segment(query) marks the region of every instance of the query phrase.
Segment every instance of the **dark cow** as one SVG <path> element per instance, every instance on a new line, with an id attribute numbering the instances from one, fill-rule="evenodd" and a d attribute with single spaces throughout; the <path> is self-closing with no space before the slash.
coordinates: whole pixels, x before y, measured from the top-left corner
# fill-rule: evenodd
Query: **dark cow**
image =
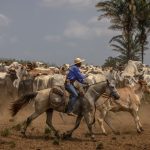
<path id="1" fill-rule="evenodd" d="M 31 92 L 33 92 L 33 84 L 34 78 L 30 78 L 30 79 L 23 80 L 19 82 L 18 93 L 18 95 L 19 97 Z"/>

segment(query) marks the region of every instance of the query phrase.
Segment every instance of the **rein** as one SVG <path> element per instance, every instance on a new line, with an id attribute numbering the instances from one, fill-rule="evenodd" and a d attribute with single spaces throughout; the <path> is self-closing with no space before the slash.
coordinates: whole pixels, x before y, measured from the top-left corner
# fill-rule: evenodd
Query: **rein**
<path id="1" fill-rule="evenodd" d="M 94 118 L 92 122 L 89 124 L 93 125 L 95 122 L 95 120 L 96 108 L 102 105 L 107 101 L 112 98 L 110 97 L 112 96 L 109 96 L 105 93 L 103 93 L 102 96 L 106 98 L 107 98 L 103 103 L 97 106 L 96 105 L 94 102 L 94 110 L 95 108 L 94 113 Z"/>
<path id="2" fill-rule="evenodd" d="M 105 93 L 101 95 L 103 96 L 101 97 L 107 98 L 103 103 L 96 106 L 97 107 L 101 106 L 107 102 L 107 101 L 111 99 L 111 96 L 109 96 Z"/>
<path id="3" fill-rule="evenodd" d="M 94 110 L 95 108 L 94 113 L 94 118 L 92 122 L 89 124 L 93 125 L 95 122 L 95 120 L 96 108 L 97 107 L 94 101 Z M 99 97 L 100 95 L 93 87 L 92 91 Z M 94 85 L 105 82 L 107 81 L 100 81 L 102 82 L 98 82 L 93 84 L 88 85 L 89 87 L 93 85 Z M 110 95 L 107 100 L 108 100 L 112 97 Z M 103 96 L 104 94 L 105 93 L 102 94 Z M 105 100 L 104 104 L 106 102 Z M 107 94 L 105 94 L 105 95 L 106 95 Z"/>
<path id="4" fill-rule="evenodd" d="M 88 85 L 89 87 L 93 85 L 100 84 L 98 83 L 107 82 L 105 81 L 102 81 L 98 82 L 91 84 Z"/>

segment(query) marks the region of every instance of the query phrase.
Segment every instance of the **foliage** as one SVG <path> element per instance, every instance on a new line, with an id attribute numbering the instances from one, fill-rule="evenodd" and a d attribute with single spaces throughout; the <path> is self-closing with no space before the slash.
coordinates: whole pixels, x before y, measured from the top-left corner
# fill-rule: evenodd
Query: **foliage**
<path id="1" fill-rule="evenodd" d="M 99 12 L 100 10 L 102 13 L 99 18 L 100 21 L 103 18 L 109 18 L 110 20 L 111 26 L 108 28 L 110 29 L 119 31 L 122 34 L 113 37 L 110 41 L 110 45 L 112 46 L 113 50 L 119 52 L 120 54 L 119 59 L 122 59 L 122 61 L 126 62 L 131 59 L 134 60 L 142 60 L 143 63 L 144 55 L 144 51 L 147 50 L 147 46 L 148 42 L 147 40 L 150 32 L 150 2 L 147 0 L 105 0 L 105 1 L 98 2 L 96 6 L 97 7 Z"/>
<path id="2" fill-rule="evenodd" d="M 105 67 L 103 68 L 108 67 L 113 67 L 114 68 L 115 67 L 120 63 L 118 58 L 116 57 L 108 57 L 105 61 L 105 62 L 102 67 Z"/>

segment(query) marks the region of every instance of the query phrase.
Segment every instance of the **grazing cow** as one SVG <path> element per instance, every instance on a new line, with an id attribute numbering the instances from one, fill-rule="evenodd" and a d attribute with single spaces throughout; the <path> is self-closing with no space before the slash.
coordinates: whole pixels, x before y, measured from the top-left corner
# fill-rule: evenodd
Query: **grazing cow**
<path id="1" fill-rule="evenodd" d="M 99 110 L 100 114 L 100 118 L 99 116 L 98 121 L 102 130 L 103 134 L 107 134 L 104 127 L 103 122 L 104 120 L 107 124 L 110 128 L 111 128 L 114 133 L 116 133 L 116 131 L 112 125 L 109 119 L 108 114 L 109 111 L 117 112 L 122 111 L 126 111 L 130 113 L 133 117 L 136 125 L 137 132 L 140 133 L 143 131 L 142 125 L 139 118 L 138 114 L 139 108 L 141 104 L 141 100 L 143 96 L 143 93 L 150 93 L 150 89 L 148 88 L 147 83 L 143 80 L 139 80 L 139 81 L 135 86 L 131 88 L 132 87 L 126 87 L 118 89 L 118 91 L 120 95 L 120 99 L 116 102 L 114 100 L 110 100 L 109 97 L 100 97 L 96 104 L 97 106 L 97 110 Z"/>

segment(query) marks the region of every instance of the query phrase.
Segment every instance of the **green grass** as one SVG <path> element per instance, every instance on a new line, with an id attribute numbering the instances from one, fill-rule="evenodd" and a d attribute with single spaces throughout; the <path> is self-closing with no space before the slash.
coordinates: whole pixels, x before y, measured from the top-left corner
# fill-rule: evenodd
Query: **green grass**
<path id="1" fill-rule="evenodd" d="M 4 137 L 7 137 L 11 134 L 9 129 L 7 128 L 6 128 L 0 132 L 0 135 Z"/>
<path id="2" fill-rule="evenodd" d="M 46 127 L 44 133 L 47 134 L 51 134 L 52 133 L 50 128 Z"/>

